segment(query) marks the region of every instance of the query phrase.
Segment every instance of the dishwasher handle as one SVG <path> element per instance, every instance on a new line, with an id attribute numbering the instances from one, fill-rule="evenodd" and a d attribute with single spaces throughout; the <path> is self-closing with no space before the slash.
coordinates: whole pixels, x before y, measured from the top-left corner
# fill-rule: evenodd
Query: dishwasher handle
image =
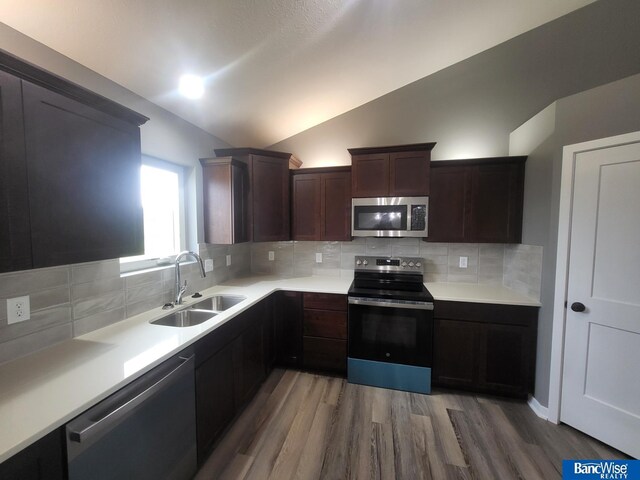
<path id="1" fill-rule="evenodd" d="M 110 407 L 108 412 L 100 415 L 94 419 L 89 415 L 81 417 L 78 422 L 71 422 L 75 425 L 68 424 L 67 428 L 68 438 L 70 441 L 79 443 L 91 441 L 94 437 L 98 436 L 114 427 L 121 420 L 133 411 L 145 401 L 161 390 L 186 369 L 192 368 L 194 361 L 194 355 L 187 357 L 178 357 L 180 362 L 178 366 L 173 368 L 150 386 L 132 398 L 128 400 Z"/>

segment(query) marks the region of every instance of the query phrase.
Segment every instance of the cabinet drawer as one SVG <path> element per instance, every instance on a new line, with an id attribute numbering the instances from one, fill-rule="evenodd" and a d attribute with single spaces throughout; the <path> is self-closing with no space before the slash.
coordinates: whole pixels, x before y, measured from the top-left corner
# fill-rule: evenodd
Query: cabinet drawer
<path id="1" fill-rule="evenodd" d="M 346 312 L 341 312 L 321 310 L 304 310 L 303 335 L 329 338 L 342 339 L 347 339 L 347 316 Z"/>
<path id="2" fill-rule="evenodd" d="M 347 296 L 338 294 L 308 293 L 304 293 L 304 308 L 307 309 L 333 310 L 338 311 L 347 311 Z"/>
<path id="3" fill-rule="evenodd" d="M 331 339 L 303 336 L 304 356 L 303 364 L 305 368 L 335 371 L 345 373 L 346 371 L 347 342 L 344 340 Z"/>

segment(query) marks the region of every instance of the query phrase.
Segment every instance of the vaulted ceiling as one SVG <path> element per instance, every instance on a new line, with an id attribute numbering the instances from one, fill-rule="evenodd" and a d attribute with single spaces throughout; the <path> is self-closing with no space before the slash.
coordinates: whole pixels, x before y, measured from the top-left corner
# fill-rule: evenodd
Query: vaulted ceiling
<path id="1" fill-rule="evenodd" d="M 0 0 L 0 17 L 4 23 L 63 54 L 235 146 L 266 147 L 316 125 L 590 3 L 594 0 L 166 0 Z M 204 98 L 188 101 L 177 93 L 177 81 L 183 73 L 196 73 L 207 78 Z"/>

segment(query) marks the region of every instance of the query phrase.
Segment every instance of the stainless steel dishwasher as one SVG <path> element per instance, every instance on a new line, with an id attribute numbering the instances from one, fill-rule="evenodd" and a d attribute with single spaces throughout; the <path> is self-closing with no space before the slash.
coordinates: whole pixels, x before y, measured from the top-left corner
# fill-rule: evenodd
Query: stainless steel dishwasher
<path id="1" fill-rule="evenodd" d="M 164 480 L 185 480 L 193 477 L 197 469 L 196 446 L 195 391 L 194 360 L 192 356 L 188 358 L 175 357 L 165 362 L 66 424 L 66 438 L 69 480 L 109 479 Z"/>

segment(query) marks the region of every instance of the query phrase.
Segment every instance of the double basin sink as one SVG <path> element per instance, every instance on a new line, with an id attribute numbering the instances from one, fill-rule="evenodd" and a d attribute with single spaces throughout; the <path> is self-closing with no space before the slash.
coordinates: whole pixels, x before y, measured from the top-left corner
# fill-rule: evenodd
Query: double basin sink
<path id="1" fill-rule="evenodd" d="M 202 300 L 182 310 L 177 311 L 151 322 L 151 324 L 176 327 L 186 327 L 198 325 L 214 317 L 218 314 L 232 307 L 245 300 L 246 296 L 236 295 L 215 295 L 215 296 Z"/>

